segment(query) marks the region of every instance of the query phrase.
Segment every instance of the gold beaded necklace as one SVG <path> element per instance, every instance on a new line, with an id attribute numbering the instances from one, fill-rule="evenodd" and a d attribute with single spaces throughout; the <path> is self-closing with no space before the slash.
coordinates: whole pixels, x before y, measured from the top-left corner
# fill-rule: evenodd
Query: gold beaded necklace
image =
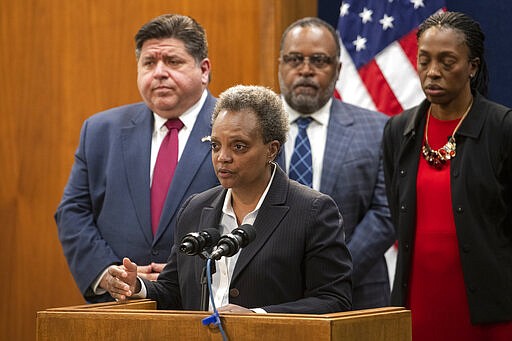
<path id="1" fill-rule="evenodd" d="M 468 107 L 462 116 L 459 122 L 452 133 L 449 137 L 447 143 L 442 147 L 437 150 L 433 150 L 428 143 L 428 131 L 429 119 L 431 115 L 431 105 L 429 108 L 427 115 L 427 119 L 425 129 L 425 136 L 424 143 L 422 149 L 422 154 L 425 159 L 429 165 L 439 170 L 443 168 L 447 161 L 455 157 L 456 155 L 456 147 L 455 134 L 462 122 L 470 111 L 473 102 L 472 98 Z"/>

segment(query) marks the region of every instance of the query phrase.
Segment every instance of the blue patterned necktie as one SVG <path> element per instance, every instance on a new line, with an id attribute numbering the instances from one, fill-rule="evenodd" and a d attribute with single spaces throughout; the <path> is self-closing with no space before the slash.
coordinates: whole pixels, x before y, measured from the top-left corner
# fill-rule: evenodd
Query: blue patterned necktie
<path id="1" fill-rule="evenodd" d="M 291 158 L 289 173 L 289 178 L 297 181 L 307 186 L 312 187 L 312 180 L 313 176 L 312 161 L 311 148 L 307 133 L 307 128 L 312 121 L 312 117 L 301 117 L 296 120 L 298 127 L 298 133 L 295 140 L 294 151 Z"/>

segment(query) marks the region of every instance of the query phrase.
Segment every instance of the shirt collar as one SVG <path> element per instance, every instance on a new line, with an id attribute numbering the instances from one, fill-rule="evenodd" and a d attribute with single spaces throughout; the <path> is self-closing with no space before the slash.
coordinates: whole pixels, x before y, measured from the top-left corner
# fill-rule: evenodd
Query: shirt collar
<path id="1" fill-rule="evenodd" d="M 288 113 L 289 121 L 291 124 L 295 121 L 300 117 L 306 116 L 310 116 L 315 121 L 321 125 L 327 125 L 329 120 L 330 110 L 332 103 L 332 98 L 330 98 L 326 104 L 318 110 L 308 115 L 302 114 L 290 107 L 288 103 L 283 99 L 284 107 L 286 112 Z"/>
<path id="2" fill-rule="evenodd" d="M 231 215 L 235 217 L 235 214 L 232 205 L 232 189 L 228 187 L 226 194 L 223 205 L 222 212 L 225 214 Z M 263 202 L 264 201 L 273 181 L 276 170 L 276 165 L 273 161 L 272 163 L 273 171 L 270 179 L 265 190 L 261 196 L 258 202 L 258 203 L 253 211 L 248 214 L 250 214 L 259 210 Z"/>
<path id="3" fill-rule="evenodd" d="M 184 128 L 188 129 L 192 129 L 195 122 L 199 113 L 205 102 L 207 97 L 207 90 L 204 90 L 199 100 L 183 113 L 179 117 L 183 124 L 184 124 Z M 154 132 L 158 131 L 164 125 L 167 120 L 168 119 L 164 118 L 153 112 L 154 120 Z"/>

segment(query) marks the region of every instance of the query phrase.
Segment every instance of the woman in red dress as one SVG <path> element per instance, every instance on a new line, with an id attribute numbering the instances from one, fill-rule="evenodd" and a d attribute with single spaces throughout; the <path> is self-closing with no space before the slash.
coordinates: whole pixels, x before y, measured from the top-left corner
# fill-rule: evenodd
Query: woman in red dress
<path id="1" fill-rule="evenodd" d="M 399 253 L 392 297 L 392 304 L 411 308 L 413 340 L 512 340 L 512 110 L 486 99 L 487 85 L 487 69 L 484 57 L 484 35 L 478 23 L 465 14 L 454 12 L 436 13 L 425 20 L 417 32 L 418 44 L 417 68 L 426 98 L 420 105 L 390 119 L 384 133 L 384 161 L 388 198 L 398 236 Z"/>

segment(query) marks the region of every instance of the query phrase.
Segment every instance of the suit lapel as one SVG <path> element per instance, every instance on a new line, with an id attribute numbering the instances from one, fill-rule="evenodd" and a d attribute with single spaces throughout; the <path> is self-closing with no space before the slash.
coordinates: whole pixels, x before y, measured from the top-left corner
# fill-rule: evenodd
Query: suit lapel
<path id="1" fill-rule="evenodd" d="M 169 227 L 172 219 L 178 211 L 186 193 L 196 174 L 204 162 L 211 162 L 211 160 L 207 160 L 211 147 L 209 143 L 200 141 L 202 138 L 211 134 L 211 115 L 216 100 L 209 94 L 198 116 L 182 154 L 175 171 L 174 177 L 169 189 L 162 213 L 157 234 L 155 238 L 155 242 Z"/>
<path id="2" fill-rule="evenodd" d="M 344 169 L 341 166 L 345 160 L 346 152 L 352 141 L 353 132 L 350 128 L 354 123 L 354 119 L 338 100 L 333 99 L 330 111 L 329 123 L 328 123 L 326 144 L 324 152 L 320 191 L 324 193 L 331 193 L 335 184 L 333 180 L 337 178 L 340 169 Z M 277 158 L 277 162 L 282 169 L 285 170 L 285 152 L 283 148 Z M 340 148 L 340 146 L 348 146 L 345 148 Z"/>
<path id="3" fill-rule="evenodd" d="M 201 212 L 201 216 L 199 225 L 197 229 L 201 230 L 209 228 L 219 228 L 220 223 L 222 214 L 222 209 L 227 191 L 226 189 L 219 187 L 219 191 L 217 196 L 212 202 L 209 206 L 203 208 Z"/>
<path id="4" fill-rule="evenodd" d="M 289 181 L 285 173 L 278 167 L 277 167 L 273 182 L 265 199 L 260 208 L 256 219 L 253 226 L 256 231 L 256 239 L 241 251 L 235 267 L 231 282 L 234 282 L 238 276 L 249 263 L 254 256 L 258 253 L 273 233 L 290 208 L 286 204 Z"/>
<path id="5" fill-rule="evenodd" d="M 333 99 L 330 111 L 330 115 L 327 133 L 326 145 L 323 158 L 323 162 L 320 191 L 324 193 L 333 193 L 335 182 L 333 180 L 338 178 L 340 170 L 343 170 L 343 164 L 346 160 L 347 149 L 352 148 L 353 136 L 354 132 L 350 127 L 355 123 L 349 112 L 338 100 Z"/>
<path id="6" fill-rule="evenodd" d="M 139 223 L 141 229 L 147 242 L 151 244 L 153 238 L 151 230 L 149 169 L 151 150 L 151 136 L 153 120 L 151 112 L 146 106 L 141 106 L 140 112 L 136 114 L 127 127 L 121 128 L 121 146 L 126 176 L 130 195 Z"/>
<path id="7" fill-rule="evenodd" d="M 214 228 L 219 229 L 220 225 L 223 204 L 224 202 L 227 190 L 219 187 L 219 193 L 215 199 L 209 206 L 205 207 L 201 210 L 201 214 L 199 226 L 195 227 L 198 231 L 203 230 L 209 228 Z M 205 265 L 204 261 L 200 261 L 195 263 L 196 265 L 195 269 L 197 278 L 200 278 L 203 270 L 203 266 Z M 221 233 L 223 231 L 218 231 Z"/>

